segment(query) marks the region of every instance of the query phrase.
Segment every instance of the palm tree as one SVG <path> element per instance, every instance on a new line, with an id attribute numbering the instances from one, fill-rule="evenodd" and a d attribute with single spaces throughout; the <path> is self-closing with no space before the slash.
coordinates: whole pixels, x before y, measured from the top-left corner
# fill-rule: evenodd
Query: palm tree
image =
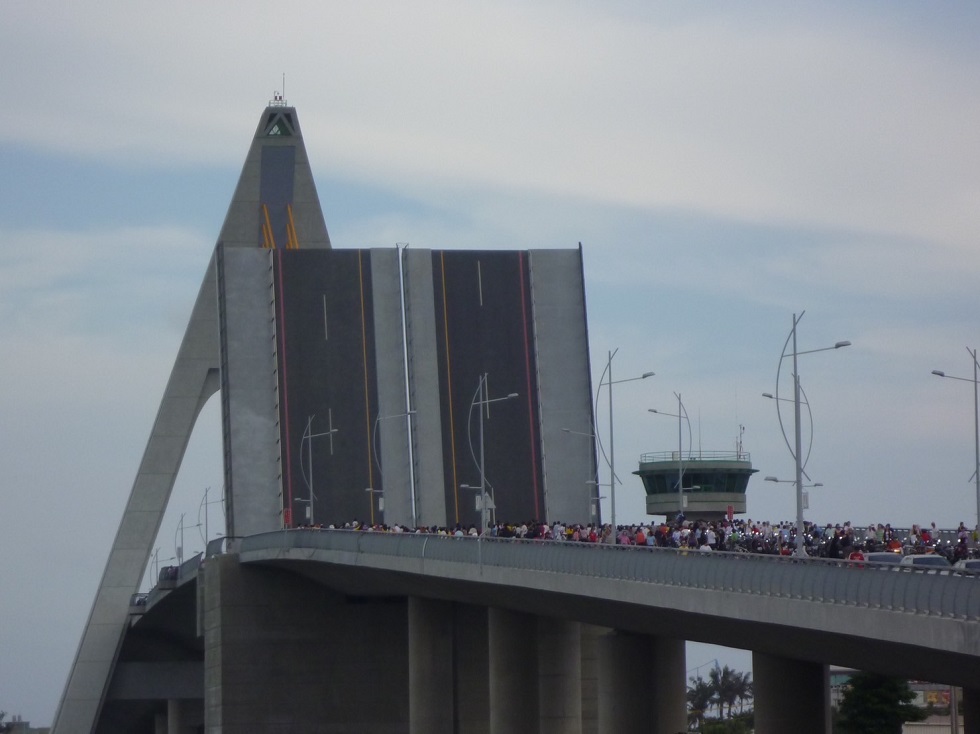
<path id="1" fill-rule="evenodd" d="M 739 713 L 742 713 L 744 703 L 753 699 L 754 693 L 754 687 L 751 678 L 751 673 L 743 672 L 735 673 L 735 693 L 739 707 Z"/>
<path id="2" fill-rule="evenodd" d="M 714 691 L 715 697 L 719 705 L 721 713 L 727 704 L 727 718 L 731 718 L 732 708 L 738 698 L 739 684 L 736 677 L 741 676 L 726 665 L 722 669 L 714 668 L 709 673 L 710 684 Z"/>
<path id="3" fill-rule="evenodd" d="M 690 713 L 690 717 L 697 723 L 697 729 L 702 731 L 704 724 L 704 720 L 707 710 L 714 701 L 715 696 L 714 687 L 699 676 L 690 678 L 691 685 L 687 690 L 687 701 Z"/>

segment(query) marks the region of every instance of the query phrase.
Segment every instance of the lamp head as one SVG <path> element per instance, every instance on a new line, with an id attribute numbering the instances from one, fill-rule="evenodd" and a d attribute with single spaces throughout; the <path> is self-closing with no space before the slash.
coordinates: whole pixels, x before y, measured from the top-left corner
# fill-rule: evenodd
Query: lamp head
<path id="1" fill-rule="evenodd" d="M 656 374 L 653 372 L 646 372 L 641 375 L 641 379 L 645 379 L 649 377 L 653 376 Z"/>
<path id="2" fill-rule="evenodd" d="M 765 476 L 764 481 L 774 482 L 778 482 L 779 481 L 777 477 L 773 476 Z"/>
<path id="3" fill-rule="evenodd" d="M 930 373 L 937 376 L 944 377 L 946 376 L 944 371 L 938 370 L 934 370 Z"/>
<path id="4" fill-rule="evenodd" d="M 834 348 L 837 349 L 844 347 L 850 346 L 852 342 L 845 340 L 844 341 L 840 341 L 835 343 Z"/>

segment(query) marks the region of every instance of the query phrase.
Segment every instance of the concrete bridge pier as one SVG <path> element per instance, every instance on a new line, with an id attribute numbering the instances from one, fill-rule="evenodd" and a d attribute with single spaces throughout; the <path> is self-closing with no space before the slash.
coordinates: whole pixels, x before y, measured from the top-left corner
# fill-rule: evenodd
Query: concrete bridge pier
<path id="1" fill-rule="evenodd" d="M 489 664 L 488 611 L 487 607 L 462 604 L 454 604 L 454 627 L 456 644 L 454 660 L 456 676 L 455 707 L 456 727 L 453 731 L 463 734 L 490 734 L 490 701 L 488 677 Z"/>
<path id="2" fill-rule="evenodd" d="M 454 661 L 455 649 L 453 615 L 453 603 L 432 600 L 416 597 L 408 597 L 409 693 L 409 734 L 425 734 L 436 731 L 452 731 L 455 712 L 455 669 Z"/>
<path id="3" fill-rule="evenodd" d="M 445 731 L 460 734 L 489 734 L 488 647 L 487 608 L 415 597 L 409 597 L 408 604 L 409 725 L 409 734 L 427 734 Z"/>
<path id="4" fill-rule="evenodd" d="M 187 715 L 185 700 L 172 698 L 167 700 L 166 711 L 156 715 L 154 719 L 154 734 L 188 734 L 196 730 L 196 725 L 189 720 L 193 718 Z M 198 710 L 197 722 L 200 723 L 200 710 Z"/>
<path id="5" fill-rule="evenodd" d="M 167 702 L 167 734 L 187 734 L 188 728 L 184 722 L 182 699 L 169 699 Z"/>
<path id="6" fill-rule="evenodd" d="M 349 598 L 301 576 L 272 569 L 240 565 L 236 555 L 213 557 L 202 567 L 198 582 L 203 583 L 205 731 L 226 734 L 251 734 L 257 731 L 322 731 L 326 721 L 334 734 L 397 734 L 408 731 L 409 685 L 407 602 L 394 598 Z"/>
<path id="7" fill-rule="evenodd" d="M 631 634 L 616 631 L 598 638 L 598 734 L 614 734 L 631 731 L 646 731 L 655 734 L 674 734 L 687 731 L 686 676 L 685 640 Z"/>
<path id="8" fill-rule="evenodd" d="M 827 665 L 763 654 L 756 651 L 753 655 L 753 671 L 755 730 L 757 734 L 781 734 L 790 730 L 796 734 L 831 734 L 829 672 Z"/>
<path id="9" fill-rule="evenodd" d="M 964 687 L 962 690 L 962 701 L 964 724 L 964 734 L 980 734 L 980 688 L 970 688 Z"/>
<path id="10" fill-rule="evenodd" d="M 582 734 L 582 720 L 581 632 L 579 623 L 492 608 L 488 611 L 489 654 L 490 734 L 508 734 L 516 730 L 552 734 Z"/>

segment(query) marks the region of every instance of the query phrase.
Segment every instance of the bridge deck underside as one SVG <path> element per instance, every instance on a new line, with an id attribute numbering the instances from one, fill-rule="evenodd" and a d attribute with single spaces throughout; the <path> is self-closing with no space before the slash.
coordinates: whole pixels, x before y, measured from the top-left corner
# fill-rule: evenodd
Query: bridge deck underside
<path id="1" fill-rule="evenodd" d="M 971 686 L 980 678 L 980 625 L 976 617 L 977 578 L 897 573 L 891 580 L 909 579 L 916 586 L 935 587 L 906 595 L 938 599 L 934 613 L 882 606 L 861 606 L 828 596 L 820 600 L 793 592 L 794 587 L 830 573 L 842 588 L 880 585 L 885 575 L 867 568 L 831 567 L 817 563 L 773 569 L 757 563 L 771 559 L 724 559 L 720 553 L 709 560 L 698 554 L 634 554 L 636 562 L 658 565 L 687 564 L 687 584 L 631 580 L 593 575 L 587 568 L 574 574 L 503 565 L 422 558 L 315 548 L 274 548 L 243 550 L 243 562 L 273 565 L 353 596 L 419 596 L 564 618 L 627 631 L 747 649 L 772 655 L 875 671 L 917 679 Z M 791 574 L 784 582 L 785 593 L 762 593 L 749 577 L 778 571 Z M 704 562 L 729 563 L 730 586 L 706 586 Z M 942 610 L 958 587 L 974 610 L 971 618 L 956 618 Z M 600 556 L 607 552 L 584 548 L 577 557 Z M 461 542 L 440 539 L 426 549 L 431 556 L 439 544 Z M 543 548 L 527 547 L 528 553 L 545 553 Z M 752 564 L 752 574 L 736 566 Z M 746 590 L 737 590 L 743 575 Z M 482 552 L 490 555 L 490 543 Z M 478 544 L 471 542 L 467 554 Z"/>

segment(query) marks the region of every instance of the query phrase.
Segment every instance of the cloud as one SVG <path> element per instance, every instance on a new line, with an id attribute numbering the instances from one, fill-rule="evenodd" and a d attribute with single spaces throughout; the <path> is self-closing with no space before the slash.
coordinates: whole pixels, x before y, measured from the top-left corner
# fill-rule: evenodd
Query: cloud
<path id="1" fill-rule="evenodd" d="M 11 491 L 0 493 L 0 516 L 21 518 L 4 537 L 4 554 L 19 574 L 6 604 L 71 611 L 58 644 L 42 650 L 5 625 L 0 647 L 24 669 L 43 653 L 56 680 L 9 690 L 18 713 L 47 724 L 84 620 L 76 615 L 91 597 L 259 113 L 286 72 L 287 98 L 297 106 L 332 239 L 342 247 L 514 248 L 583 246 L 594 384 L 614 348 L 617 377 L 656 371 L 657 377 L 616 389 L 617 506 L 621 520 L 644 517 L 642 488 L 630 474 L 640 453 L 676 446 L 676 423 L 646 413 L 646 407 L 670 409 L 680 392 L 705 450 L 728 449 L 743 425 L 745 444 L 761 474 L 790 475 L 793 466 L 765 391 L 770 391 L 792 313 L 808 312 L 799 334 L 804 349 L 851 338 L 853 348 L 807 359 L 800 372 L 815 411 L 812 477 L 826 486 L 811 493 L 812 518 L 954 523 L 974 516 L 971 387 L 930 376 L 932 368 L 970 375 L 964 344 L 976 346 L 978 163 L 978 11 L 965 4 L 941 14 L 913 3 L 865 4 L 551 2 L 292 3 L 289 8 L 251 1 L 146 5 L 107 0 L 96 9 L 68 3 L 39 13 L 35 4 L 10 0 L 0 30 L 1 89 L 9 103 L 0 112 L 0 148 L 14 173 L 0 212 L 0 334 L 9 358 L 0 363 L 0 407 L 10 429 L 1 462 Z M 204 486 L 221 484 L 219 422 L 212 402 L 194 439 L 156 546 L 172 547 L 179 515 L 197 513 Z M 753 480 L 749 514 L 774 520 L 796 514 L 791 492 Z M 37 525 L 58 529 L 58 543 L 36 546 Z M 44 589 L 34 589 L 38 566 L 46 570 Z"/>
<path id="2" fill-rule="evenodd" d="M 447 3 L 296 6 L 288 21 L 273 7 L 253 3 L 247 13 L 237 5 L 134 7 L 116 1 L 98 15 L 70 7 L 43 25 L 25 5 L 6 24 L 7 57 L 21 59 L 22 75 L 14 74 L 29 104 L 3 113 L 5 140 L 121 159 L 237 161 L 256 109 L 282 84 L 264 49 L 280 49 L 276 62 L 297 72 L 287 78 L 313 152 L 341 175 L 390 181 L 393 188 L 428 192 L 431 198 L 461 184 L 545 193 L 643 208 L 668 207 L 750 222 L 762 221 L 911 235 L 963 250 L 971 245 L 979 158 L 969 122 L 980 112 L 980 93 L 972 82 L 978 72 L 937 45 L 908 46 L 904 37 L 883 30 L 874 17 L 850 17 L 847 24 L 781 15 L 759 27 L 723 11 L 678 18 L 638 17 L 587 6 L 559 9 L 552 4 L 460 7 Z M 78 49 L 78 63 L 64 70 L 63 49 Z M 225 33 L 230 18 L 235 17 L 236 34 Z"/>

